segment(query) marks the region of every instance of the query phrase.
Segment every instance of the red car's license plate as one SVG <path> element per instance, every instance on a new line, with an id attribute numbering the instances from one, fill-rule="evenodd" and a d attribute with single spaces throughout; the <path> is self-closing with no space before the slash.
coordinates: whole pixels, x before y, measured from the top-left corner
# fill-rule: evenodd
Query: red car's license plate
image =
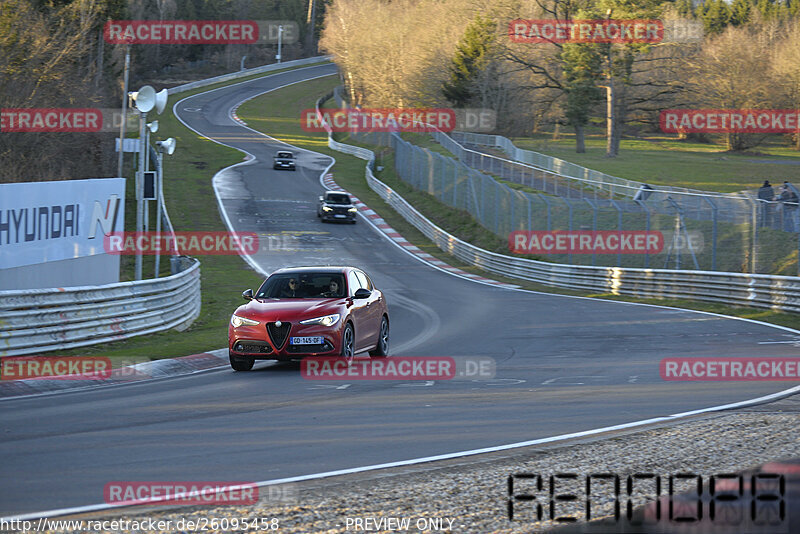
<path id="1" fill-rule="evenodd" d="M 323 344 L 323 337 L 319 336 L 307 336 L 305 337 L 294 337 L 290 338 L 290 344 L 295 345 L 319 345 Z"/>

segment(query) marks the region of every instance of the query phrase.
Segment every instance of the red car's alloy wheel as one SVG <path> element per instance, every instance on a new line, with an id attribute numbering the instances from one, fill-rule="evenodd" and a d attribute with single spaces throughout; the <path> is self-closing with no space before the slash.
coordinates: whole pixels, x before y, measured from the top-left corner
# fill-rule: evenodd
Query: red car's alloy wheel
<path id="1" fill-rule="evenodd" d="M 382 317 L 378 341 L 375 349 L 371 350 L 369 355 L 376 357 L 384 357 L 388 355 L 389 337 L 389 324 L 386 316 Z"/>
<path id="2" fill-rule="evenodd" d="M 351 324 L 347 322 L 342 334 L 342 344 L 341 357 L 349 366 L 351 364 L 354 358 L 354 331 Z"/>

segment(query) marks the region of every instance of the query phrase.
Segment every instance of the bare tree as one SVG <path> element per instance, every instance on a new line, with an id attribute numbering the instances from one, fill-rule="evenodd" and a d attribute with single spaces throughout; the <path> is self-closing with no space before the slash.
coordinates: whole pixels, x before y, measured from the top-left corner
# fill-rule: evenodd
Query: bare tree
<path id="1" fill-rule="evenodd" d="M 779 106 L 795 109 L 800 109 L 800 22 L 794 22 L 787 30 L 785 37 L 775 48 L 772 64 L 775 76 L 775 82 L 779 95 Z M 796 151 L 800 151 L 800 129 L 792 133 Z"/>
<path id="2" fill-rule="evenodd" d="M 750 109 L 769 108 L 776 96 L 776 82 L 767 67 L 770 63 L 773 49 L 779 40 L 776 22 L 744 27 L 727 27 L 720 35 L 707 39 L 698 57 L 689 63 L 692 84 L 687 88 L 687 96 L 702 106 L 719 109 Z M 725 133 L 727 150 L 741 151 L 759 144 L 764 139 L 763 135 L 735 132 Z"/>

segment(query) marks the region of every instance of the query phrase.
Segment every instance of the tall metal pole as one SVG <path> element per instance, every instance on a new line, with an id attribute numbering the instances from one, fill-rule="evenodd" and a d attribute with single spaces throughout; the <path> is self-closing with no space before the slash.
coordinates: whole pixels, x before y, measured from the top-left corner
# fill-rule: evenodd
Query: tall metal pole
<path id="1" fill-rule="evenodd" d="M 163 162 L 163 153 L 160 146 L 159 148 L 157 158 L 157 178 L 156 189 L 157 195 L 156 236 L 160 243 L 164 241 L 161 238 L 161 229 L 162 207 L 163 202 L 162 198 Z M 160 266 L 160 259 L 161 251 L 157 251 L 155 258 L 155 278 L 159 278 Z"/>
<path id="2" fill-rule="evenodd" d="M 146 121 L 146 112 L 140 112 L 140 131 L 139 140 L 140 144 L 139 165 L 136 176 L 136 198 L 137 202 L 136 233 L 142 232 L 144 215 L 143 208 L 143 186 L 145 166 L 145 153 L 146 145 L 145 141 Z M 142 254 L 136 254 L 135 259 L 135 280 L 142 280 Z"/>
<path id="3" fill-rule="evenodd" d="M 281 54 L 282 40 L 283 26 L 279 24 L 278 46 L 276 59 L 277 63 L 281 63 Z"/>
<path id="4" fill-rule="evenodd" d="M 145 132 L 145 145 L 144 149 L 145 153 L 145 157 L 143 170 L 142 193 L 144 207 L 143 226 L 143 232 L 149 232 L 149 200 L 144 198 L 144 188 L 145 184 L 144 177 L 145 172 L 149 171 L 150 166 L 149 139 L 151 131 L 149 125 L 146 125 Z"/>
<path id="5" fill-rule="evenodd" d="M 118 166 L 117 177 L 122 177 L 123 159 L 124 154 L 123 149 L 123 144 L 127 120 L 126 113 L 127 115 L 128 91 L 129 70 L 130 62 L 130 45 L 126 45 L 126 50 L 124 70 L 124 84 L 123 91 L 122 114 L 120 129 L 119 149 L 118 160 Z"/>

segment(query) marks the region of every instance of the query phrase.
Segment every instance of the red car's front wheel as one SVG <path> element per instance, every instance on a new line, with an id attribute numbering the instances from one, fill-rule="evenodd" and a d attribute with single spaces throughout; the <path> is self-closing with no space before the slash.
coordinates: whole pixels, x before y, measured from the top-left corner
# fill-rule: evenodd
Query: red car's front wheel
<path id="1" fill-rule="evenodd" d="M 254 365 L 254 358 L 239 357 L 229 353 L 229 359 L 231 367 L 236 371 L 247 371 L 251 370 Z"/>
<path id="2" fill-rule="evenodd" d="M 348 367 L 352 362 L 354 358 L 354 351 L 355 343 L 354 330 L 351 323 L 347 323 L 344 328 L 342 335 L 342 339 L 341 358 L 347 363 Z"/>

